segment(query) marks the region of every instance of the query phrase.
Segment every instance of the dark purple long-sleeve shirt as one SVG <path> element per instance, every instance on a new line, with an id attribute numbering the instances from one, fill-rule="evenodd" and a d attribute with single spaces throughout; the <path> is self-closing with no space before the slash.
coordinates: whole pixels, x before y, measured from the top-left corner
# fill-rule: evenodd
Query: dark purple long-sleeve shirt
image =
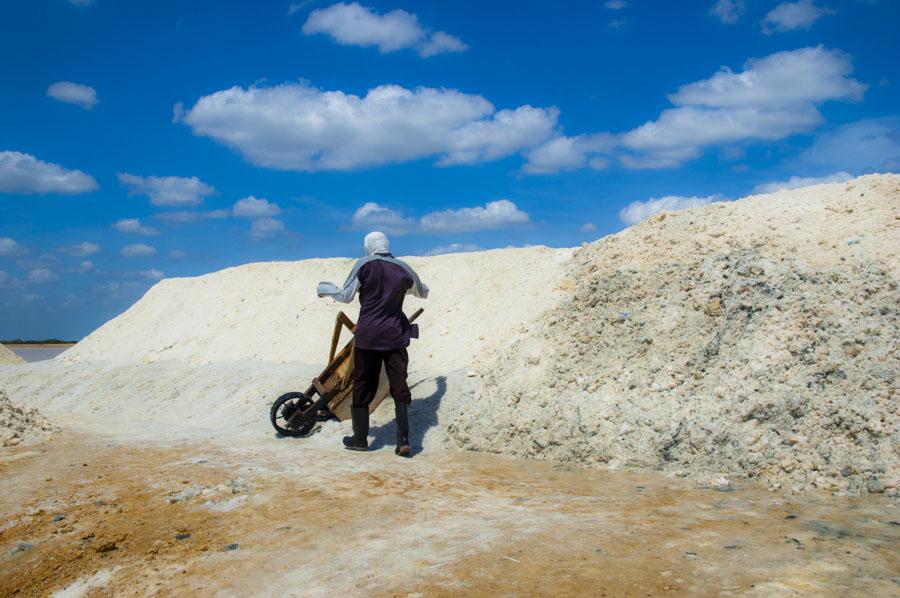
<path id="1" fill-rule="evenodd" d="M 374 260 L 363 265 L 358 271 L 360 312 L 355 331 L 355 344 L 358 348 L 374 350 L 390 350 L 408 347 L 411 337 L 417 336 L 414 328 L 403 313 L 403 302 L 408 289 L 413 286 L 413 279 L 402 266 L 381 260 Z"/>

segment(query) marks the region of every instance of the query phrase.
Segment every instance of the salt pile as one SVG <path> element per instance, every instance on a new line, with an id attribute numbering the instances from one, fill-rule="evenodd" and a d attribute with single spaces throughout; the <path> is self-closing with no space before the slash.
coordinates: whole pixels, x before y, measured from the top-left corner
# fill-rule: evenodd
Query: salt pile
<path id="1" fill-rule="evenodd" d="M 778 487 L 898 493 L 900 430 L 897 402 L 900 220 L 900 175 L 870 175 L 849 182 L 788 191 L 663 215 L 578 249 L 526 248 L 409 259 L 433 292 L 427 301 L 408 299 L 407 313 L 423 305 L 422 338 L 410 347 L 414 437 L 429 450 L 449 446 L 565 462 L 649 468 L 709 481 L 725 476 L 758 479 Z M 95 420 L 104 432 L 151 440 L 174 428 L 219 437 L 272 437 L 267 411 L 273 399 L 287 390 L 303 390 L 323 367 L 337 310 L 356 318 L 358 307 L 316 298 L 314 290 L 321 279 L 342 283 L 353 262 L 350 258 L 251 264 L 197 277 L 161 281 L 131 308 L 52 361 L 0 369 L 0 385 L 13 397 L 68 425 Z M 337 446 L 350 423 L 328 423 L 303 446 Z M 376 442 L 391 443 L 389 400 L 372 421 Z"/>
<path id="2" fill-rule="evenodd" d="M 512 351 L 498 354 L 481 369 L 482 391 L 449 430 L 461 447 L 557 461 L 644 467 L 710 480 L 721 474 L 766 480 L 772 487 L 819 488 L 835 491 L 882 491 L 900 486 L 900 435 L 897 375 L 900 314 L 897 270 L 900 242 L 900 176 L 868 176 L 846 183 L 787 191 L 657 217 L 580 249 L 569 266 L 568 279 L 575 289 L 570 299 L 549 310 Z"/>
<path id="3" fill-rule="evenodd" d="M 15 353 L 0 343 L 0 364 L 5 365 L 25 363 L 23 359 Z"/>
<path id="4" fill-rule="evenodd" d="M 50 432 L 54 429 L 50 422 L 34 409 L 20 406 L 10 401 L 5 392 L 0 389 L 0 447 L 15 446 L 26 440 L 31 440 Z"/>

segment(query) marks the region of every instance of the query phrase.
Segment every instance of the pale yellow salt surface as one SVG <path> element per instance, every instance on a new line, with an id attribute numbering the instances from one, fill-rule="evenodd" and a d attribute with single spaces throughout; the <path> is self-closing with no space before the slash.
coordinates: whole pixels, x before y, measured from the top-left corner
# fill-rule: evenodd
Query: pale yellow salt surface
<path id="1" fill-rule="evenodd" d="M 337 311 L 344 310 L 354 321 L 358 313 L 358 300 L 349 305 L 316 296 L 316 286 L 321 280 L 342 284 L 356 260 L 352 259 L 315 259 L 292 262 L 253 263 L 193 278 L 163 280 L 124 313 L 101 327 L 58 359 L 64 363 L 99 362 L 130 364 L 174 360 L 195 365 L 244 360 L 324 365 Z M 408 296 L 404 310 L 410 315 L 420 306 L 426 310 L 419 320 L 422 338 L 414 340 L 410 349 L 416 369 L 446 371 L 469 367 L 481 350 L 510 342 L 532 320 L 566 294 L 558 286 L 573 250 L 536 247 L 407 259 L 432 291 L 427 301 Z"/>

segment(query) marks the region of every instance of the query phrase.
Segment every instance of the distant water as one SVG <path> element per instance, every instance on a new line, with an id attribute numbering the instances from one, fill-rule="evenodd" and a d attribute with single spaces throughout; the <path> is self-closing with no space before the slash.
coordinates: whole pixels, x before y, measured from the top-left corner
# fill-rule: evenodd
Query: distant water
<path id="1" fill-rule="evenodd" d="M 33 362 L 52 359 L 70 347 L 65 346 L 63 347 L 27 347 L 23 348 L 15 347 L 8 348 L 28 362 Z"/>

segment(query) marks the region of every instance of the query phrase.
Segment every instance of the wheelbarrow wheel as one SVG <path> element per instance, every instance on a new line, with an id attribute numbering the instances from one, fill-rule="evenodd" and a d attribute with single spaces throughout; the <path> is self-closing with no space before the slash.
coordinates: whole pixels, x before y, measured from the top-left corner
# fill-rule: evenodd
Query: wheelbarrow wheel
<path id="1" fill-rule="evenodd" d="M 278 433 L 284 436 L 300 437 L 308 435 L 311 431 L 316 422 L 316 417 L 307 418 L 297 426 L 288 426 L 288 421 L 296 412 L 308 409 L 314 403 L 304 392 L 289 392 L 279 397 L 273 404 L 270 413 L 271 423 Z"/>

